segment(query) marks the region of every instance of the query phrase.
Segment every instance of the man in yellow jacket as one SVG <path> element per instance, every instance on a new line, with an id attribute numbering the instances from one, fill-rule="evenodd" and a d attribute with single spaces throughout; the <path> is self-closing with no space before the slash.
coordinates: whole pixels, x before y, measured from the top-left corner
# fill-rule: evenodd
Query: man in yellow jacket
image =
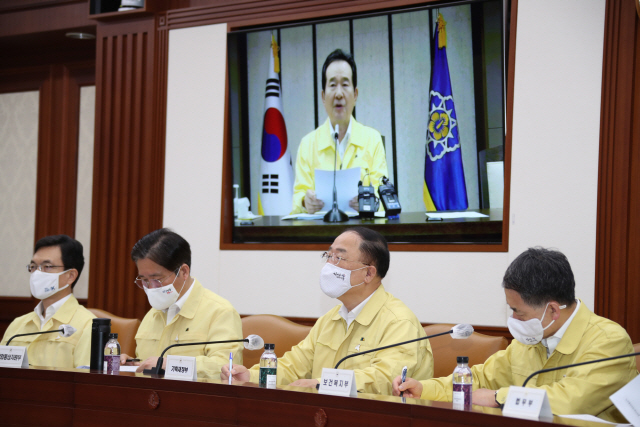
<path id="1" fill-rule="evenodd" d="M 616 323 L 591 312 L 582 301 L 575 299 L 575 281 L 567 258 L 561 252 L 540 248 L 530 248 L 515 259 L 506 272 L 503 281 L 507 303 L 514 313 L 508 320 L 509 330 L 515 339 L 506 350 L 500 351 L 488 358 L 484 365 L 473 365 L 473 404 L 497 407 L 505 403 L 510 385 L 521 386 L 529 375 L 538 370 L 633 353 L 632 343 L 626 331 Z M 559 415 L 574 414 L 590 414 L 612 422 L 625 422 L 622 415 L 608 398 L 637 375 L 635 357 L 614 360 L 538 374 L 527 386 L 544 389 L 547 393 L 553 414 Z M 402 385 L 398 377 L 394 381 L 394 395 L 403 390 L 405 396 L 431 400 L 452 401 L 452 376 L 422 381 L 409 379 Z"/>
<path id="2" fill-rule="evenodd" d="M 204 288 L 198 280 L 190 276 L 191 254 L 189 243 L 175 232 L 167 229 L 159 229 L 145 236 L 134 245 L 131 256 L 138 269 L 137 285 L 145 291 L 152 309 L 145 315 L 136 335 L 136 357 L 142 360 L 142 363 L 126 362 L 130 355 L 121 354 L 121 364 L 139 364 L 138 372 L 155 367 L 159 357 L 165 348 L 174 344 L 243 339 L 240 317 L 234 308 L 227 300 Z M 222 364 L 228 364 L 230 351 L 234 354 L 234 360 L 242 362 L 242 343 L 227 343 L 173 347 L 165 355 L 162 368 L 166 368 L 166 355 L 192 356 L 196 358 L 197 377 L 202 378 L 218 378 Z"/>
<path id="3" fill-rule="evenodd" d="M 321 271 L 320 286 L 325 294 L 342 302 L 318 320 L 307 337 L 278 360 L 277 384 L 307 387 L 317 387 L 323 368 L 333 368 L 339 360 L 348 355 L 425 336 L 424 330 L 414 313 L 399 300 L 386 291 L 381 282 L 389 268 L 389 253 L 386 240 L 378 233 L 362 226 L 349 229 L 337 237 L 327 252 L 323 255 L 327 262 Z M 409 375 L 430 379 L 433 374 L 433 359 L 428 339 L 354 357 L 345 361 L 339 368 L 354 370 L 358 392 L 391 394 L 391 380 L 407 366 Z M 249 368 L 235 364 L 231 372 L 235 380 L 258 382 L 259 364 Z M 225 381 L 229 376 L 228 366 L 223 366 L 221 378 Z"/>
<path id="4" fill-rule="evenodd" d="M 317 199 L 315 191 L 315 169 L 334 171 L 334 166 L 339 170 L 360 167 L 361 182 L 366 185 L 371 184 L 377 192 L 382 177 L 388 175 L 385 151 L 380 133 L 374 129 L 358 123 L 352 115 L 358 96 L 356 63 L 351 55 L 337 48 L 326 58 L 322 72 L 322 99 L 328 118 L 323 124 L 303 138 L 298 149 L 295 167 L 295 176 L 292 213 L 314 213 L 322 209 L 328 201 Z M 358 211 L 357 188 L 347 189 L 338 188 L 338 191 L 347 191 L 355 196 L 350 201 L 350 208 Z M 338 149 L 336 166 L 336 144 L 333 134 L 338 125 Z"/>
<path id="5" fill-rule="evenodd" d="M 66 235 L 56 235 L 42 238 L 36 243 L 33 256 L 27 268 L 30 274 L 30 284 L 31 294 L 41 301 L 32 312 L 17 318 L 10 324 L 0 344 L 4 346 L 13 335 L 59 330 L 64 323 L 76 328 L 76 332 L 69 337 L 62 337 L 56 333 L 18 337 L 12 340 L 10 346 L 26 346 L 29 365 L 62 368 L 74 368 L 78 366 L 88 366 L 90 361 L 91 326 L 94 315 L 78 303 L 72 291 L 79 278 L 84 266 L 83 248 L 81 243 Z"/>

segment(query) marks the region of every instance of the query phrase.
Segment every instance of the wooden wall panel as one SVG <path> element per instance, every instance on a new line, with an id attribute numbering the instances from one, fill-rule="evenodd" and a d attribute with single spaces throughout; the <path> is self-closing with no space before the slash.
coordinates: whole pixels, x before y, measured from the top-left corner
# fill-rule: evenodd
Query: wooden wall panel
<path id="1" fill-rule="evenodd" d="M 152 16 L 121 22 L 99 22 L 97 27 L 96 94 L 96 116 L 92 221 L 92 259 L 90 273 L 89 306 L 103 309 L 120 316 L 142 318 L 149 308 L 145 294 L 133 284 L 138 271 L 129 256 L 134 243 L 144 235 L 162 226 L 164 163 L 164 134 L 157 129 L 165 123 L 164 110 L 167 98 L 158 99 L 158 85 L 166 87 L 166 71 L 163 83 L 159 83 L 159 70 L 167 65 L 156 62 L 158 57 L 166 58 L 166 54 L 159 55 L 156 33 L 156 18 Z M 167 49 L 166 42 L 160 48 Z"/>
<path id="2" fill-rule="evenodd" d="M 639 19 L 635 11 L 634 0 L 608 0 L 606 6 L 603 70 L 599 170 L 598 209 L 596 244 L 596 312 L 619 323 L 626 328 L 634 342 L 640 342 L 640 312 L 637 308 L 640 304 L 640 226 L 638 219 L 640 212 L 640 153 L 640 77 L 640 38 Z"/>

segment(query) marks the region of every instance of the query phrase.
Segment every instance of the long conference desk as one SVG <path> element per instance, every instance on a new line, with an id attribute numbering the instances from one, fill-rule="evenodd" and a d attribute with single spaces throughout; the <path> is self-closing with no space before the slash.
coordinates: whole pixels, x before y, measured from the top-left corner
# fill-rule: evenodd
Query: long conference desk
<path id="1" fill-rule="evenodd" d="M 556 424 L 590 427 L 602 427 L 603 424 L 556 417 L 551 421 L 533 421 L 504 417 L 499 409 L 476 407 L 469 411 L 455 410 L 450 403 L 436 402 L 407 398 L 361 394 L 356 398 L 337 397 L 318 394 L 315 390 L 284 386 L 273 389 L 264 389 L 252 383 L 227 384 L 217 380 L 200 379 L 196 382 L 168 380 L 131 373 L 122 373 L 116 376 L 79 370 L 67 370 L 32 367 L 28 369 L 0 368 L 0 425 L 33 426 L 103 426 L 107 427 L 180 426 L 313 426 L 322 427 L 351 426 L 425 426 L 434 427 L 457 426 L 502 426 L 537 427 Z"/>

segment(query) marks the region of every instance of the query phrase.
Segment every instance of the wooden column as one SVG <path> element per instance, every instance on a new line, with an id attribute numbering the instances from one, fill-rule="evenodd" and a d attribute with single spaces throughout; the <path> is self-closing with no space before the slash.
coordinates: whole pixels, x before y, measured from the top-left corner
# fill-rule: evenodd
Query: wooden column
<path id="1" fill-rule="evenodd" d="M 149 308 L 145 293 L 133 284 L 138 271 L 130 258 L 131 248 L 142 236 L 162 226 L 165 141 L 164 136 L 166 93 L 166 34 L 157 37 L 157 17 L 152 15 L 115 22 L 98 22 L 97 29 L 95 153 L 93 191 L 91 264 L 88 306 L 100 308 L 120 316 L 142 318 Z"/>
<path id="2" fill-rule="evenodd" d="M 633 0 L 608 0 L 606 6 L 606 17 L 604 41 L 603 76 L 601 120 L 596 255 L 596 282 L 595 309 L 597 313 L 619 323 L 626 328 L 633 342 L 640 342 L 640 243 L 640 27 Z"/>

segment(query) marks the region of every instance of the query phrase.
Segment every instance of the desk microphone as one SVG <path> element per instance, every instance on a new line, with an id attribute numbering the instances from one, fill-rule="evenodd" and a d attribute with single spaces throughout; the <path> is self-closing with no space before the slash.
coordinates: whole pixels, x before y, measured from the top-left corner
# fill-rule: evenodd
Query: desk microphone
<path id="1" fill-rule="evenodd" d="M 240 342 L 244 342 L 245 349 L 252 350 L 257 350 L 264 347 L 264 341 L 259 335 L 250 335 L 244 339 L 205 342 L 183 343 L 174 344 L 165 348 L 158 360 L 157 365 L 153 368 L 144 370 L 143 374 L 162 374 L 165 372 L 162 368 L 164 354 L 172 347 L 216 344 Z"/>
<path id="2" fill-rule="evenodd" d="M 6 345 L 9 346 L 10 342 L 16 337 L 32 335 L 37 335 L 51 333 L 60 332 L 63 338 L 69 337 L 75 333 L 78 330 L 71 325 L 63 324 L 60 329 L 42 332 L 29 333 L 21 334 L 17 334 L 13 336 L 8 340 Z"/>
<path id="3" fill-rule="evenodd" d="M 337 161 L 338 143 L 339 133 L 339 126 L 340 125 L 336 124 L 335 130 L 332 131 L 334 142 L 335 140 L 335 156 L 334 167 L 333 190 L 333 202 L 332 209 L 325 214 L 324 219 L 323 217 L 324 222 L 344 222 L 348 220 L 347 214 L 342 211 L 338 208 L 337 195 L 336 179 Z"/>
<path id="4" fill-rule="evenodd" d="M 473 331 L 474 331 L 472 326 L 468 324 L 458 324 L 448 331 L 428 336 L 418 338 L 386 346 L 352 354 L 344 357 L 336 364 L 334 369 L 337 369 L 340 364 L 347 359 L 358 356 L 377 351 L 414 342 L 448 334 L 451 334 L 453 339 L 465 339 L 472 335 Z"/>
<path id="5" fill-rule="evenodd" d="M 529 380 L 540 373 L 544 373 L 562 369 L 584 365 L 623 358 L 628 357 L 636 356 L 640 355 L 640 351 L 635 353 L 627 354 L 623 355 L 600 359 L 594 360 L 578 363 L 561 366 L 545 369 L 539 370 L 534 372 L 526 378 L 525 382 L 523 383 L 522 387 L 525 387 Z"/>

